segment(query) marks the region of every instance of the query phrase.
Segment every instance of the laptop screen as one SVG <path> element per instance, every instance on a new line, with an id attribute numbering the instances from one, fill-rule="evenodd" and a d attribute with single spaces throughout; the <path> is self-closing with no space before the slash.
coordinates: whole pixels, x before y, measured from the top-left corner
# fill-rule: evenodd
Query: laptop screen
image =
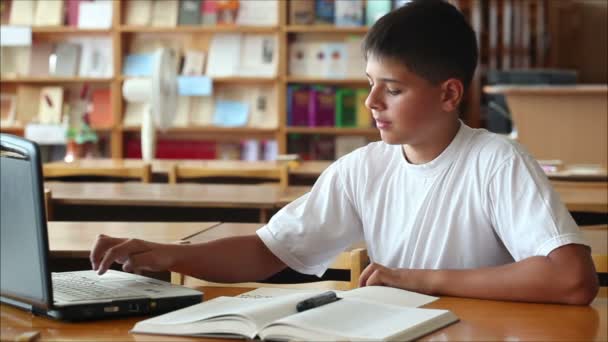
<path id="1" fill-rule="evenodd" d="M 2 301 L 12 304 L 27 307 L 33 306 L 37 308 L 48 309 L 52 299 L 50 289 L 50 277 L 47 267 L 48 243 L 42 181 L 41 163 L 37 146 L 33 143 L 21 138 L 0 133 L 0 213 L 0 249 L 1 253 L 0 282 Z"/>

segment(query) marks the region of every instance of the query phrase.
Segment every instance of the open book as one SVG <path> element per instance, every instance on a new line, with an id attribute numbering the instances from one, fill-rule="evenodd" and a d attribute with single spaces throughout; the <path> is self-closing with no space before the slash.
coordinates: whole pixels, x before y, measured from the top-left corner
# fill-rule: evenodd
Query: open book
<path id="1" fill-rule="evenodd" d="M 392 288 L 371 286 L 342 292 L 336 291 L 341 300 L 301 312 L 296 311 L 297 303 L 323 292 L 317 291 L 259 289 L 237 297 L 219 297 L 209 301 L 139 322 L 132 329 L 131 333 L 248 338 L 252 339 L 258 337 L 265 340 L 333 340 L 337 341 L 350 340 L 354 341 L 387 340 L 412 340 L 459 320 L 454 314 L 447 310 L 423 309 L 416 307 L 432 302 L 438 298 Z"/>

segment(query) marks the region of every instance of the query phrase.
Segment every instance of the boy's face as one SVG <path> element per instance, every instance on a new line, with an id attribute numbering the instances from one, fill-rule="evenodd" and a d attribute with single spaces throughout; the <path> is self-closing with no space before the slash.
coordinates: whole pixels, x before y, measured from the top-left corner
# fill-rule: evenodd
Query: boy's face
<path id="1" fill-rule="evenodd" d="M 371 110 L 378 129 L 380 130 L 382 140 L 389 144 L 405 144 L 414 145 L 424 143 L 436 130 L 449 117 L 442 108 L 442 90 L 440 85 L 435 85 L 408 70 L 406 66 L 390 58 L 379 59 L 371 55 L 367 62 L 366 72 L 370 85 L 370 93 L 365 102 L 366 106 Z"/>

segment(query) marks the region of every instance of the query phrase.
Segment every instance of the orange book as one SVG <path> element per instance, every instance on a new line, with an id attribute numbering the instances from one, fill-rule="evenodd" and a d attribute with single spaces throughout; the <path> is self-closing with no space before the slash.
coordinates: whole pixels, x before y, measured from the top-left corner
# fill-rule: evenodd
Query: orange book
<path id="1" fill-rule="evenodd" d="M 92 100 L 92 107 L 91 111 L 89 115 L 90 124 L 92 128 L 110 128 L 113 124 L 113 119 L 110 98 L 110 89 L 98 89 L 93 91 L 91 96 Z"/>

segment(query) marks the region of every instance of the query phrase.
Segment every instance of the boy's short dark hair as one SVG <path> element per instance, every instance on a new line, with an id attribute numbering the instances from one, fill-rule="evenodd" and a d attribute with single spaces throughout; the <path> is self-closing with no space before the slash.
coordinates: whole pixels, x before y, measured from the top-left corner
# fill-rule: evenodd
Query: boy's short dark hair
<path id="1" fill-rule="evenodd" d="M 438 84 L 450 78 L 460 79 L 466 90 L 470 84 L 477 64 L 478 56 L 477 42 L 475 33 L 458 9 L 443 0 L 415 0 L 389 13 L 381 18 L 370 28 L 363 42 L 363 47 L 366 57 L 373 56 L 380 58 L 390 58 L 403 63 L 410 71 L 434 84 Z"/>

